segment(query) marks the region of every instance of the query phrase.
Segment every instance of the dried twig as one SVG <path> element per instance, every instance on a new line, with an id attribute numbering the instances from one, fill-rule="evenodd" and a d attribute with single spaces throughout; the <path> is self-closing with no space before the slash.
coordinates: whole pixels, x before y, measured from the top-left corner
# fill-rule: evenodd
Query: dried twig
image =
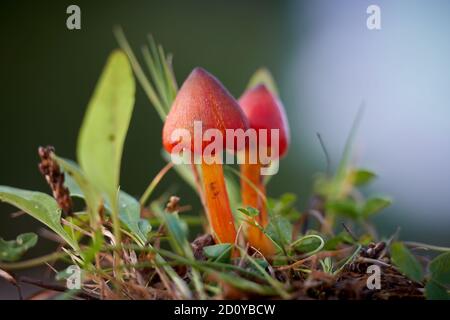
<path id="1" fill-rule="evenodd" d="M 64 213 L 68 215 L 72 214 L 73 206 L 72 200 L 68 188 L 64 184 L 65 177 L 59 166 L 55 160 L 53 159 L 54 149 L 51 145 L 46 147 L 39 147 L 38 151 L 41 161 L 39 164 L 39 170 L 44 176 L 52 191 L 53 196 Z"/>
<path id="2" fill-rule="evenodd" d="M 1 269 L 0 270 L 0 277 L 3 278 L 11 284 L 17 288 L 18 295 L 20 300 L 23 300 L 23 296 L 22 293 L 21 288 L 18 282 L 14 277 L 14 276 L 7 272 Z"/>
<path id="3" fill-rule="evenodd" d="M 54 284 L 45 283 L 45 282 L 41 280 L 37 280 L 26 277 L 20 277 L 19 282 L 25 283 L 37 286 L 41 288 L 59 292 L 66 292 L 67 288 L 63 286 Z M 82 291 L 78 292 L 76 292 L 75 295 L 76 296 L 83 299 L 92 300 L 97 300 L 98 298 L 92 295 Z"/>

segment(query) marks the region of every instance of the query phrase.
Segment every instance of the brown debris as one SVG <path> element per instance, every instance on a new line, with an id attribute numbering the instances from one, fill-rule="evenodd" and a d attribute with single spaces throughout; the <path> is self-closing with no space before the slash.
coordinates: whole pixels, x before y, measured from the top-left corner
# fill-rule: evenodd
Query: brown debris
<path id="1" fill-rule="evenodd" d="M 170 213 L 178 211 L 179 207 L 180 198 L 176 196 L 171 196 L 169 199 L 168 203 L 166 204 L 166 208 L 167 212 L 171 212 Z"/>
<path id="2" fill-rule="evenodd" d="M 203 234 L 205 235 L 198 236 L 191 244 L 195 259 L 200 260 L 206 260 L 206 256 L 205 258 L 203 251 L 203 248 L 207 246 L 214 245 L 215 243 L 213 238 L 211 234 Z"/>
<path id="3" fill-rule="evenodd" d="M 313 271 L 306 281 L 297 281 L 292 284 L 298 289 L 292 298 L 304 300 L 314 299 L 321 300 L 399 300 L 403 299 L 412 300 L 424 300 L 423 288 L 421 285 L 410 280 L 391 267 L 382 267 L 381 276 L 381 290 L 367 288 L 367 280 L 370 274 L 356 272 L 345 270 L 337 277 L 332 277 L 331 275 Z"/>
<path id="4" fill-rule="evenodd" d="M 52 156 L 54 152 L 54 149 L 51 145 L 46 147 L 39 147 L 38 152 L 41 161 L 39 164 L 39 170 L 44 176 L 52 191 L 53 195 L 59 206 L 66 215 L 70 215 L 72 212 L 73 206 L 71 197 L 68 188 L 64 184 L 65 177 L 59 166 Z"/>
<path id="5" fill-rule="evenodd" d="M 386 243 L 384 242 L 379 242 L 377 243 L 370 243 L 367 248 L 364 248 L 364 250 L 362 250 L 360 254 L 362 257 L 373 258 L 378 258 L 379 256 L 383 251 L 386 247 Z"/>
<path id="6" fill-rule="evenodd" d="M 424 297 L 422 290 L 423 288 L 420 284 L 410 280 L 392 267 L 381 267 L 381 289 L 377 290 L 367 288 L 366 283 L 370 274 L 362 273 L 357 273 L 349 271 L 343 272 L 337 280 L 336 286 L 337 298 L 342 299 L 397 300 L 402 299 L 415 300 L 419 299 L 423 301 Z"/>

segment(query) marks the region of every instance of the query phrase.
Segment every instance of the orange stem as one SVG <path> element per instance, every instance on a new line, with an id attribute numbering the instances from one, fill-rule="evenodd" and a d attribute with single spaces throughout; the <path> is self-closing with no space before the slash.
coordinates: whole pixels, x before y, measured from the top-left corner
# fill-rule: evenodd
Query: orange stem
<path id="1" fill-rule="evenodd" d="M 208 219 L 214 235 L 216 242 L 221 243 L 234 243 L 237 235 L 234 223 L 234 218 L 231 211 L 229 200 L 224 178 L 222 164 L 207 164 L 202 160 L 202 165 L 203 181 L 207 211 Z"/>
<path id="2" fill-rule="evenodd" d="M 265 228 L 268 225 L 269 221 L 265 199 L 261 195 L 266 195 L 265 186 L 262 177 L 260 174 L 261 164 L 250 164 L 246 162 L 240 166 L 242 178 L 241 181 L 241 196 L 244 207 L 250 206 L 259 210 L 259 215 L 255 219 L 261 227 Z M 251 246 L 253 246 L 266 256 L 272 256 L 275 252 L 275 247 L 271 241 L 258 227 L 248 224 L 246 230 L 247 239 Z"/>

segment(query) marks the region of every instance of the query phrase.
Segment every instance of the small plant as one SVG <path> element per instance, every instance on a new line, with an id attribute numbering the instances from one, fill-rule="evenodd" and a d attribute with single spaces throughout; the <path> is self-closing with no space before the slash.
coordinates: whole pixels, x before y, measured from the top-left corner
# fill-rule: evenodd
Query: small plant
<path id="1" fill-rule="evenodd" d="M 265 184 L 264 178 L 261 174 L 262 163 L 260 157 L 261 152 L 266 152 L 283 156 L 287 153 L 290 138 L 289 133 L 289 127 L 283 106 L 276 96 L 276 92 L 270 92 L 265 84 L 258 84 L 257 86 L 249 88 L 238 101 L 248 119 L 251 127 L 255 129 L 278 129 L 279 135 L 276 146 L 279 150 L 272 150 L 271 140 L 270 131 L 268 131 L 267 142 L 267 150 L 261 150 L 263 143 L 260 142 L 264 137 L 257 136 L 257 145 L 249 147 L 256 149 L 257 158 L 254 164 L 250 162 L 249 158 L 252 152 L 247 152 L 245 161 L 241 166 L 241 186 L 242 204 L 245 206 L 250 206 L 258 209 L 259 213 L 249 225 L 247 232 L 247 237 L 250 244 L 259 250 L 265 255 L 271 256 L 274 252 L 274 245 L 261 229 L 266 228 L 269 223 L 269 216 L 267 212 Z"/>
<path id="2" fill-rule="evenodd" d="M 254 168 L 242 163 L 240 173 L 231 166 L 213 163 L 174 165 L 166 152 L 172 152 L 176 142 L 195 150 L 190 142 L 171 139 L 176 128 L 192 130 L 194 121 L 202 120 L 203 124 L 223 131 L 230 128 L 246 129 L 248 125 L 282 129 L 282 156 L 289 145 L 288 125 L 278 100 L 274 82 L 267 70 L 259 70 L 250 81 L 249 89 L 238 103 L 218 80 L 202 69 L 194 69 L 179 91 L 172 69 L 172 58 L 151 38 L 143 53 L 152 80 L 147 77 L 121 31 L 116 29 L 116 35 L 122 50 L 116 50 L 110 55 L 90 102 L 79 134 L 77 146 L 77 163 L 62 157 L 51 147 L 41 147 L 38 151 L 41 160 L 39 168 L 49 185 L 52 194 L 0 186 L 0 201 L 11 204 L 44 224 L 51 232 L 51 236 L 59 245 L 57 251 L 29 260 L 21 260 L 23 254 L 38 243 L 38 235 L 30 233 L 20 235 L 14 240 L 0 239 L 0 276 L 19 288 L 21 283 L 29 283 L 42 287 L 49 298 L 112 299 L 246 299 L 250 298 L 315 299 L 448 299 L 450 280 L 450 249 L 413 242 L 400 241 L 397 233 L 388 238 L 379 237 L 369 219 L 392 203 L 388 197 L 364 197 L 358 188 L 377 177 L 373 172 L 353 167 L 349 160 L 357 119 L 336 174 L 329 172 L 316 176 L 311 206 L 303 212 L 296 209 L 296 195 L 288 192 L 278 198 L 268 197 L 264 189 L 269 179 L 263 179 L 259 172 L 260 162 Z M 163 139 L 163 157 L 169 162 L 154 178 L 138 200 L 121 189 L 119 180 L 123 147 L 134 106 L 135 76 L 164 123 Z M 183 199 L 169 193 L 155 199 L 153 192 L 168 171 L 172 169 L 198 194 L 209 222 L 203 234 L 194 239 L 188 235 L 191 228 L 203 223 L 201 212 L 198 219 L 182 215 L 184 208 Z M 64 266 L 55 270 L 55 283 L 50 285 L 33 279 L 14 276 L 14 271 L 43 265 L 60 260 Z M 382 269 L 381 289 L 372 290 L 366 285 L 369 275 L 367 271 L 372 264 Z M 81 269 L 81 287 L 69 289 L 63 285 L 73 267 Z M 433 254 L 417 256 L 416 251 L 424 248 Z M 256 102 L 265 109 L 252 110 Z M 273 122 L 267 121 L 266 113 L 273 116 Z M 207 147 L 202 144 L 199 151 L 202 155 Z M 248 145 L 245 150 L 230 150 L 245 153 L 250 150 Z M 236 180 L 236 176 L 241 179 L 241 191 Z"/>

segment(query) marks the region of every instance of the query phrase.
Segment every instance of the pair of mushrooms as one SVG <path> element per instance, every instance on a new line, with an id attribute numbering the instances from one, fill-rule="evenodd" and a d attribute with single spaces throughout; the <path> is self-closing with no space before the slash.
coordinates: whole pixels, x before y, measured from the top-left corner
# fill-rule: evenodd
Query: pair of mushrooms
<path id="1" fill-rule="evenodd" d="M 184 82 L 175 99 L 164 125 L 163 132 L 163 145 L 166 151 L 171 153 L 175 146 L 183 142 L 179 139 L 174 141 L 171 136 L 176 129 L 186 129 L 194 138 L 194 121 L 201 121 L 203 130 L 212 129 L 219 130 L 224 138 L 222 145 L 226 146 L 225 138 L 227 129 L 237 130 L 241 129 L 245 131 L 249 128 L 269 130 L 268 148 L 270 149 L 270 129 L 279 129 L 279 157 L 283 156 L 287 151 L 289 143 L 289 129 L 286 116 L 281 102 L 263 85 L 259 85 L 246 91 L 238 102 L 217 79 L 202 68 L 195 68 Z M 233 215 L 231 210 L 224 178 L 222 164 L 211 161 L 201 160 L 203 188 L 208 220 L 215 240 L 219 243 L 235 243 L 237 235 Z M 250 206 L 259 210 L 259 214 L 255 219 L 258 225 L 263 228 L 267 226 L 269 219 L 266 206 L 265 195 L 265 188 L 260 171 L 262 165 L 259 160 L 251 164 L 246 155 L 245 161 L 241 166 L 241 193 L 243 206 Z M 256 224 L 249 224 L 245 231 L 249 244 L 267 256 L 273 255 L 275 251 L 274 245 Z M 190 141 L 183 146 L 188 150 L 202 154 L 208 143 L 202 142 L 201 150 L 194 150 L 194 143 Z M 246 144 L 245 150 L 247 156 L 251 147 Z"/>

